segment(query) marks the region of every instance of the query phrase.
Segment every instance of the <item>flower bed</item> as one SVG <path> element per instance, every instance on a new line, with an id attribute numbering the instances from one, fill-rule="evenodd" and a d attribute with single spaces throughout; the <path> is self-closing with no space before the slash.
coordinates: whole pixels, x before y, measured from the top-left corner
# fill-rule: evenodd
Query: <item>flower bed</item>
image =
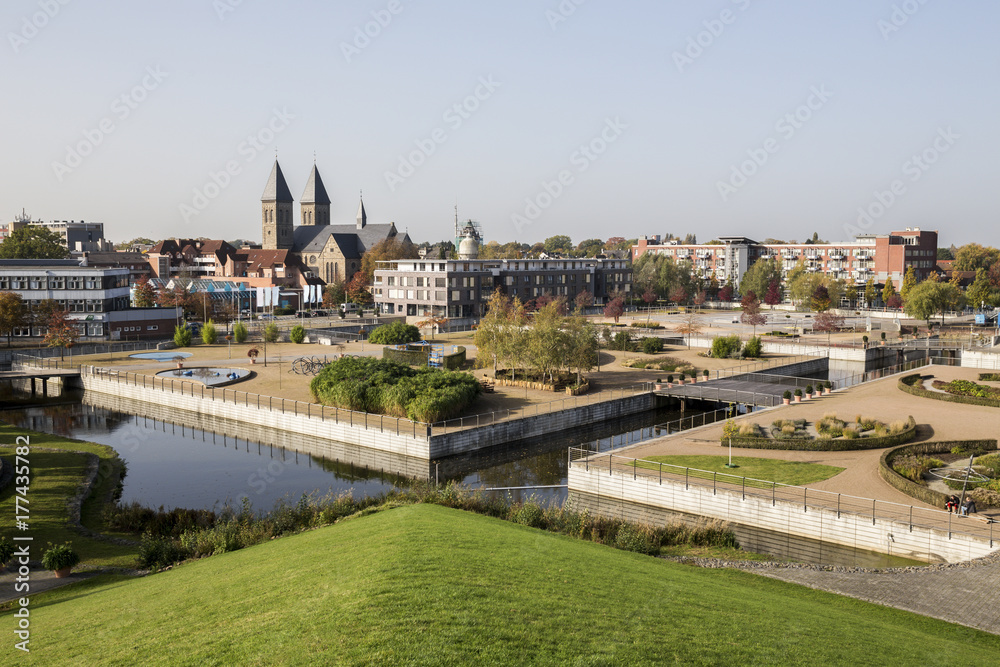
<path id="1" fill-rule="evenodd" d="M 820 429 L 820 437 L 812 438 L 805 429 L 805 420 L 778 420 L 773 423 L 770 430 L 771 437 L 761 435 L 748 437 L 742 433 L 732 438 L 732 446 L 741 448 L 812 451 L 833 451 L 878 449 L 903 444 L 913 439 L 916 434 L 916 423 L 911 415 L 906 423 L 896 422 L 890 427 L 871 419 L 867 419 L 859 416 L 854 425 L 843 427 L 840 437 L 833 437 L 831 429 L 824 433 Z M 832 415 L 827 415 L 819 422 L 828 421 L 828 429 L 836 426 L 835 422 L 841 422 Z M 867 436 L 861 427 L 870 422 L 872 426 Z M 728 446 L 730 440 L 724 436 L 721 440 L 721 445 Z M 760 433 L 760 429 L 755 423 L 754 425 Z"/>
<path id="2" fill-rule="evenodd" d="M 897 387 L 901 390 L 912 395 L 941 401 L 991 407 L 1000 407 L 1000 398 L 992 398 L 976 396 L 967 396 L 950 393 L 944 393 L 927 390 L 923 385 L 924 377 L 919 374 L 913 374 L 899 379 Z"/>
<path id="3" fill-rule="evenodd" d="M 887 450 L 880 458 L 879 475 L 888 483 L 898 490 L 915 499 L 943 509 L 948 495 L 932 489 L 924 485 L 908 479 L 893 469 L 893 463 L 899 457 L 938 454 L 960 451 L 995 451 L 997 447 L 997 440 L 976 440 L 972 441 L 950 441 L 928 442 L 904 445 Z M 971 494 L 979 506 L 992 505 L 988 489 L 978 489 Z M 995 506 L 1000 505 L 1000 492 L 991 500 L 997 500 Z"/>

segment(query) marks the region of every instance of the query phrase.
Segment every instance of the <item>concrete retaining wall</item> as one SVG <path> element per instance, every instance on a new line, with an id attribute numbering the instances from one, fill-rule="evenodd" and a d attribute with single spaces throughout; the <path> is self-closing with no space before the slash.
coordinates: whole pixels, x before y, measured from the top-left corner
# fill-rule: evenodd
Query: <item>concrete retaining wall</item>
<path id="1" fill-rule="evenodd" d="M 316 437 L 422 459 L 432 458 L 430 444 L 427 433 L 395 433 L 395 419 L 385 419 L 383 429 L 378 426 L 377 416 L 372 416 L 368 428 L 330 420 L 260 407 L 253 403 L 249 405 L 171 392 L 133 384 L 106 376 L 85 374 L 82 379 L 86 391 L 108 394 L 224 419 Z"/>
<path id="2" fill-rule="evenodd" d="M 989 541 L 957 533 L 908 525 L 903 516 L 896 521 L 855 514 L 820 508 L 781 500 L 772 503 L 772 499 L 721 489 L 714 491 L 711 486 L 685 486 L 684 482 L 639 475 L 634 480 L 632 474 L 590 466 L 589 471 L 583 461 L 576 461 L 569 466 L 568 483 L 570 493 L 581 493 L 612 502 L 597 510 L 616 512 L 627 518 L 641 514 L 643 506 L 694 516 L 718 519 L 739 525 L 835 544 L 930 562 L 958 562 L 986 555 L 993 551 Z"/>
<path id="3" fill-rule="evenodd" d="M 479 449 L 558 432 L 572 427 L 595 423 L 655 409 L 657 397 L 652 392 L 570 408 L 557 412 L 546 413 L 438 435 L 436 428 L 432 440 L 433 458 L 465 453 Z"/>
<path id="4" fill-rule="evenodd" d="M 963 350 L 961 354 L 961 366 L 963 367 L 984 369 L 989 370 L 1000 370 L 1000 352 Z"/>

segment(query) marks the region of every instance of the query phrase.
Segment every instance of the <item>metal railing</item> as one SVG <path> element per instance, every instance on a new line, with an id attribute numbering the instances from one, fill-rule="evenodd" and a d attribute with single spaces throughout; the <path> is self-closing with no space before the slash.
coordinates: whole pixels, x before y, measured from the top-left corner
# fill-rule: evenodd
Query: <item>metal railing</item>
<path id="1" fill-rule="evenodd" d="M 611 389 L 591 394 L 570 397 L 549 402 L 530 405 L 520 408 L 500 410 L 435 422 L 431 426 L 435 429 L 441 429 L 441 433 L 447 433 L 449 428 L 456 430 L 467 428 L 479 427 L 506 421 L 512 418 L 516 419 L 551 413 L 586 405 L 611 401 L 653 392 L 653 383 L 647 382 L 620 389 Z"/>
<path id="2" fill-rule="evenodd" d="M 749 497 L 769 499 L 774 507 L 779 501 L 801 505 L 804 511 L 811 509 L 835 510 L 838 517 L 847 514 L 871 519 L 873 523 L 879 519 L 907 524 L 911 531 L 915 528 L 939 530 L 948 533 L 949 539 L 954 533 L 988 541 L 991 549 L 995 543 L 994 521 L 979 521 L 969 517 L 961 517 L 943 510 L 920 507 L 785 484 L 725 473 L 704 470 L 617 455 L 612 452 L 596 454 L 585 448 L 575 447 L 569 449 L 569 465 L 583 465 L 588 472 L 593 467 L 614 474 L 632 475 L 633 481 L 641 476 L 648 480 L 683 482 L 686 490 L 692 487 L 713 488 L 713 494 L 723 491 L 741 494 L 743 501 Z"/>
<path id="3" fill-rule="evenodd" d="M 28 352 L 16 352 L 11 355 L 11 365 L 33 366 L 39 368 L 77 368 L 80 364 L 75 361 L 75 357 L 104 353 L 109 354 L 150 351 L 155 350 L 162 341 L 139 341 L 135 342 L 124 342 L 100 343 L 76 345 L 71 348 L 60 348 L 56 347 L 35 349 Z"/>
<path id="4" fill-rule="evenodd" d="M 430 424 L 392 416 L 354 411 L 312 403 L 233 390 L 225 387 L 209 387 L 199 382 L 185 381 L 158 375 L 151 375 L 92 366 L 82 366 L 80 370 L 83 377 L 91 376 L 126 385 L 183 396 L 189 396 L 208 401 L 218 401 L 260 410 L 266 409 L 270 411 L 316 419 L 399 435 L 408 435 L 414 438 L 430 439 L 432 432 Z"/>

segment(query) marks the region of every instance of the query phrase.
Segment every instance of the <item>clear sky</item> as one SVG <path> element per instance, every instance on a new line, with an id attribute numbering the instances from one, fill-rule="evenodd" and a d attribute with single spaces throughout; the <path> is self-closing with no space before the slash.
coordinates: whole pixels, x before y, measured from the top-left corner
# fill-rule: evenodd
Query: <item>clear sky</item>
<path id="1" fill-rule="evenodd" d="M 941 244 L 1000 243 L 996 178 L 1000 141 L 1000 41 L 996 37 L 1000 6 L 995 0 L 843 0 L 836 2 L 729 0 L 686 2 L 559 0 L 485 2 L 189 0 L 153 3 L 68 0 L 6 0 L 1 10 L 0 80 L 3 84 L 0 217 L 8 221 L 23 208 L 35 218 L 102 221 L 111 240 L 181 236 L 260 239 L 260 199 L 276 152 L 295 200 L 301 197 L 314 155 L 332 200 L 332 222 L 353 222 L 362 190 L 370 222 L 394 222 L 417 242 L 451 237 L 456 201 L 460 217 L 480 220 L 488 240 L 531 242 L 562 233 L 574 238 L 696 233 L 701 241 L 719 235 L 847 240 L 858 231 L 881 233 L 910 226 L 941 230 Z"/>

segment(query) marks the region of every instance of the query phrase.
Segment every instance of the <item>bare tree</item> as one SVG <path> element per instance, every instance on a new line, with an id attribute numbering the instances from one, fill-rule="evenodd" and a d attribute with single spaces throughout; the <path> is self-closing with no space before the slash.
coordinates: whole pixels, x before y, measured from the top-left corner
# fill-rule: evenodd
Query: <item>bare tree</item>
<path id="1" fill-rule="evenodd" d="M 690 337 L 701 332 L 704 325 L 703 320 L 699 314 L 692 310 L 689 310 L 685 312 L 681 325 L 676 328 L 675 331 L 687 337 L 687 347 L 690 348 Z"/>

